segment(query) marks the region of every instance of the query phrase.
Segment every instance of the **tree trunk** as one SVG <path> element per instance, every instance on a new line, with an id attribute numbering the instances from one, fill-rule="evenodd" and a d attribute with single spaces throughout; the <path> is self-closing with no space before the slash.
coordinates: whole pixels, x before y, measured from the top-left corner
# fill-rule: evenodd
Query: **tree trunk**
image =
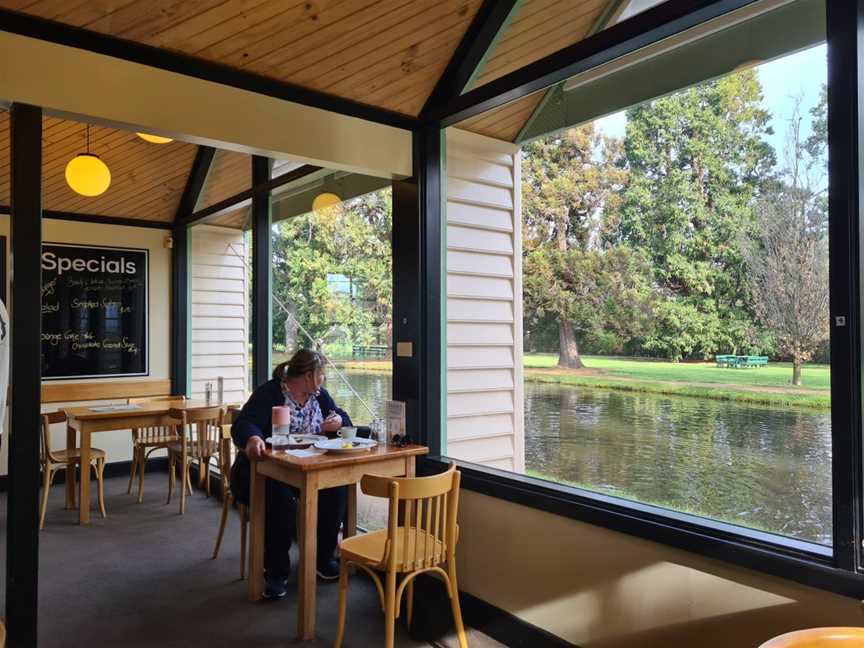
<path id="1" fill-rule="evenodd" d="M 801 359 L 797 357 L 793 357 L 793 373 L 792 384 L 796 386 L 801 386 L 801 379 L 802 363 Z"/>
<path id="2" fill-rule="evenodd" d="M 559 321 L 559 337 L 560 349 L 558 366 L 565 368 L 578 369 L 585 368 L 579 355 L 578 345 L 575 339 L 573 328 L 571 323 L 566 321 Z"/>

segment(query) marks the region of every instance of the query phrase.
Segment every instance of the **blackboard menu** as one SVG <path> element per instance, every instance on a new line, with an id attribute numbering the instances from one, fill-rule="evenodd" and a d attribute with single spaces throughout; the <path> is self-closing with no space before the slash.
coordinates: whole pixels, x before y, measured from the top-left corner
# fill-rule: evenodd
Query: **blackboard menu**
<path id="1" fill-rule="evenodd" d="M 46 243 L 42 246 L 42 378 L 46 380 L 66 378 L 134 376 L 148 375 L 148 250 Z"/>

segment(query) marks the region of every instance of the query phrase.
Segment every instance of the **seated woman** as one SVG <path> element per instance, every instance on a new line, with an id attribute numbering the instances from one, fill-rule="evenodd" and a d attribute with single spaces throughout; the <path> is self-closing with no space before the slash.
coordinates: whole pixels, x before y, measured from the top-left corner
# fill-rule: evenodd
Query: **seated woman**
<path id="1" fill-rule="evenodd" d="M 291 433 L 331 434 L 343 426 L 352 426 L 349 416 L 336 406 L 330 395 L 322 387 L 326 378 L 323 355 L 315 351 L 299 350 L 289 361 L 276 366 L 271 380 L 257 388 L 246 403 L 232 427 L 232 437 L 235 445 L 240 449 L 231 471 L 231 490 L 238 501 L 249 504 L 250 460 L 260 459 L 265 448 L 264 439 L 271 435 L 271 411 L 273 406 L 287 406 L 291 408 Z M 296 537 L 297 496 L 293 487 L 267 478 L 266 489 L 265 548 L 265 597 L 273 599 L 285 597 L 287 579 L 290 569 L 289 551 L 292 537 Z M 320 490 L 317 532 L 317 570 L 319 577 L 329 580 L 339 579 L 339 565 L 334 557 L 339 529 L 345 515 L 347 500 L 347 487 Z"/>

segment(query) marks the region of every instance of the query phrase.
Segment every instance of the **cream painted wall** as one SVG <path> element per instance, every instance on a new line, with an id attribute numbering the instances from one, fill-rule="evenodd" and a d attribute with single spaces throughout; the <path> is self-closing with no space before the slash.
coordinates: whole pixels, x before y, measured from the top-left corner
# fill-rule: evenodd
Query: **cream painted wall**
<path id="1" fill-rule="evenodd" d="M 832 594 L 577 521 L 463 490 L 460 505 L 460 542 L 457 555 L 460 588 L 535 625 L 584 648 L 754 648 L 772 636 L 795 629 L 829 625 L 864 625 L 864 603 Z"/>
<path id="2" fill-rule="evenodd" d="M 43 223 L 43 240 L 47 242 L 57 242 L 141 248 L 149 249 L 149 378 L 170 378 L 170 331 L 171 251 L 164 246 L 170 231 L 165 230 L 85 223 L 46 219 Z M 126 431 L 98 433 L 92 443 L 107 452 L 109 462 L 131 460 L 130 432 Z M 65 447 L 65 430 L 61 424 L 52 428 L 52 446 Z M 0 474 L 7 474 L 7 455 L 8 443 L 3 443 L 0 453 Z M 0 217 L 0 235 L 7 235 L 7 252 L 9 243 L 9 217 L 4 215 Z M 74 403 L 56 403 L 43 408 L 50 411 Z M 104 382 L 134 381 L 134 378 L 109 379 Z M 89 382 L 95 379 L 85 379 L 77 382 Z M 10 332 L 14 343 L 14 331 Z M 14 304 L 10 304 L 10 311 L 14 308 Z"/>

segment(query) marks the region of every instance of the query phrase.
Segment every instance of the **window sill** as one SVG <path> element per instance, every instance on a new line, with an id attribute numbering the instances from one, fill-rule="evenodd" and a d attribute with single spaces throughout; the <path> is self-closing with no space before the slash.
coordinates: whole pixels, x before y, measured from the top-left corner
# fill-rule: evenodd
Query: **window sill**
<path id="1" fill-rule="evenodd" d="M 462 473 L 462 487 L 468 490 L 627 534 L 807 585 L 858 599 L 864 598 L 864 575 L 836 568 L 831 547 L 784 537 L 635 502 L 445 457 L 427 457 L 417 466 L 420 474 L 434 473 L 453 460 Z"/>

